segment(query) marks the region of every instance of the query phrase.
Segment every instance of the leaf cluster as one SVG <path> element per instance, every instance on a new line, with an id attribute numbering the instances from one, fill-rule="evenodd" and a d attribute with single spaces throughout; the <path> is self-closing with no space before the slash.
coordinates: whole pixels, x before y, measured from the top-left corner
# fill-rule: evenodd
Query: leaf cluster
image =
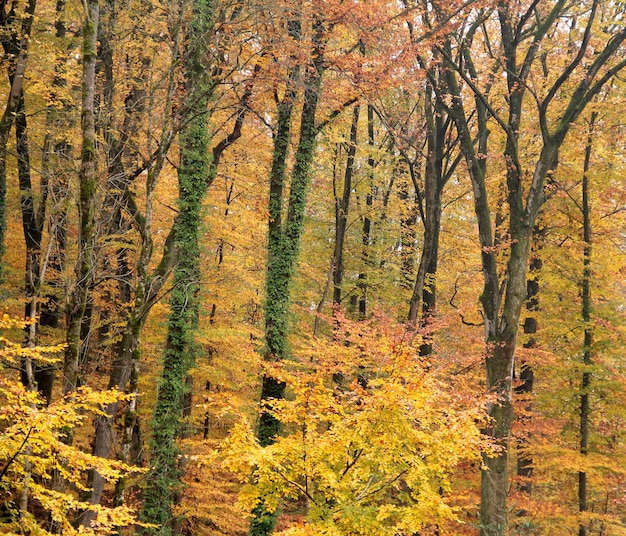
<path id="1" fill-rule="evenodd" d="M 130 507 L 124 506 L 114 508 L 98 505 L 94 506 L 80 499 L 80 493 L 85 491 L 84 474 L 94 468 L 110 483 L 135 470 L 119 461 L 105 459 L 88 454 L 67 440 L 91 415 L 103 414 L 103 406 L 126 397 L 115 390 L 99 391 L 84 387 L 46 406 L 39 393 L 31 391 L 17 381 L 3 375 L 0 379 L 0 400 L 3 410 L 0 421 L 0 498 L 4 506 L 0 519 L 0 532 L 7 533 L 53 534 L 53 530 L 61 530 L 63 534 L 109 534 L 113 528 L 131 525 L 135 520 Z M 1 341 L 0 356 L 3 368 L 19 365 L 20 360 L 26 357 L 48 363 L 56 361 L 55 354 L 62 351 L 64 345 L 26 348 L 3 337 Z M 73 524 L 78 514 L 87 509 L 94 509 L 97 513 L 96 523 L 89 529 L 76 529 Z M 5 315 L 0 321 L 0 329 L 5 331 L 26 326 L 25 322 L 16 321 Z M 45 527 L 41 519 L 49 519 Z M 29 499 L 31 508 L 25 508 Z"/>
<path id="2" fill-rule="evenodd" d="M 457 511 L 447 502 L 451 487 L 450 476 L 461 461 L 477 460 L 487 446 L 479 430 L 485 420 L 482 402 L 452 391 L 439 373 L 431 370 L 418 356 L 417 348 L 406 331 L 379 315 L 368 322 L 357 323 L 342 318 L 333 341 L 313 340 L 308 348 L 299 352 L 302 362 L 271 366 L 273 375 L 286 383 L 290 396 L 282 400 L 268 400 L 267 409 L 284 425 L 285 431 L 271 446 L 261 447 L 255 438 L 252 424 L 244 418 L 237 424 L 220 452 L 224 466 L 248 479 L 240 496 L 241 503 L 249 510 L 261 501 L 272 511 L 289 501 L 303 501 L 306 505 L 306 523 L 289 529 L 284 534 L 412 534 L 428 525 L 456 518 Z"/>

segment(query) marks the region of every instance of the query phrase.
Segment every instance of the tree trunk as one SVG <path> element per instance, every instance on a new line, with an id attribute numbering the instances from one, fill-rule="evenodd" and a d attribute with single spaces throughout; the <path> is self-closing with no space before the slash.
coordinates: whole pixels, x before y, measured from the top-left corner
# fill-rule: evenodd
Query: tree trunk
<path id="1" fill-rule="evenodd" d="M 361 253 L 363 267 L 358 277 L 359 293 L 359 301 L 358 306 L 360 319 L 365 319 L 367 315 L 367 266 L 371 263 L 370 256 L 372 225 L 371 212 L 373 208 L 373 192 L 374 172 L 376 164 L 373 154 L 375 143 L 374 116 L 374 108 L 371 104 L 367 104 L 367 120 L 368 142 L 370 153 L 368 157 L 369 186 L 366 193 L 365 212 L 363 217 L 362 234 L 362 255 Z"/>
<path id="2" fill-rule="evenodd" d="M 193 112 L 180 130 L 180 166 L 178 172 L 179 194 L 179 213 L 174 223 L 175 229 L 177 255 L 163 364 L 152 425 L 153 434 L 150 444 L 151 457 L 142 513 L 143 521 L 160 525 L 157 534 L 176 534 L 181 525 L 173 518 L 172 509 L 180 500 L 180 480 L 183 470 L 184 457 L 176 442 L 184 433 L 184 413 L 188 374 L 195 361 L 197 350 L 195 335 L 198 326 L 200 279 L 201 274 L 200 259 L 199 232 L 202 219 L 202 200 L 213 178 L 209 149 L 208 108 L 210 81 L 207 75 L 205 52 L 201 45 L 206 40 L 213 25 L 214 7 L 210 1 L 193 0 L 192 11 L 186 34 L 188 44 L 185 67 L 185 101 L 193 103 Z M 145 534 L 156 534 L 156 529 L 144 529 Z"/>
<path id="3" fill-rule="evenodd" d="M 62 312 L 62 299 L 64 287 L 62 275 L 65 268 L 66 235 L 67 217 L 68 179 L 73 161 L 73 149 L 64 137 L 64 133 L 72 128 L 74 122 L 72 106 L 63 102 L 61 107 L 52 103 L 46 109 L 46 134 L 44 138 L 41 169 L 42 199 L 46 197 L 49 205 L 47 227 L 49 238 L 49 252 L 47 285 L 49 289 L 40 307 L 39 326 L 55 329 L 60 328 Z M 66 31 L 63 15 L 65 4 L 64 0 L 57 0 L 55 15 L 55 37 L 61 42 L 65 41 Z M 57 91 L 66 86 L 67 82 L 59 73 L 64 64 L 64 59 L 59 59 L 55 66 L 56 74 L 49 96 L 51 101 L 55 99 Z M 49 367 L 41 372 L 47 376 L 37 381 L 39 385 L 50 384 L 45 390 L 51 390 L 54 377 L 55 367 Z"/>
<path id="4" fill-rule="evenodd" d="M 139 352 L 139 333 L 141 329 L 141 320 L 135 317 L 128 323 L 126 331 L 118 345 L 108 386 L 109 389 L 124 390 L 130 378 L 132 364 L 138 361 L 138 357 L 134 354 Z M 97 415 L 95 422 L 95 436 L 93 442 L 92 454 L 105 459 L 109 458 L 114 439 L 115 432 L 112 425 L 112 421 L 120 407 L 120 402 L 116 401 L 106 405 L 103 409 L 104 415 Z M 96 470 L 90 470 L 88 485 L 92 488 L 88 500 L 91 505 L 96 505 L 100 504 L 106 481 Z M 80 521 L 81 526 L 89 527 L 96 517 L 96 510 L 86 510 L 82 515 Z M 133 460 L 123 460 L 128 463 Z"/>
<path id="5" fill-rule="evenodd" d="M 94 262 L 93 258 L 95 235 L 95 201 L 97 185 L 95 125 L 95 72 L 97 53 L 97 36 L 99 20 L 99 0 L 88 0 L 85 5 L 86 9 L 83 31 L 82 120 L 82 133 L 81 166 L 79 172 L 79 242 L 78 257 L 75 267 L 75 287 L 71 295 L 68 307 L 67 333 L 66 340 L 67 344 L 63 369 L 63 392 L 67 393 L 77 388 L 79 377 L 79 360 L 82 345 L 81 336 L 81 328 L 89 298 L 93 278 Z"/>
<path id="6" fill-rule="evenodd" d="M 350 132 L 348 152 L 344 177 L 343 192 L 341 197 L 338 196 L 335 187 L 335 245 L 333 257 L 333 282 L 334 286 L 333 295 L 333 302 L 335 306 L 341 305 L 341 299 L 344 269 L 344 248 L 348 217 L 350 200 L 352 189 L 352 179 L 354 172 L 354 165 L 357 143 L 357 131 L 360 108 L 357 104 L 353 110 L 353 117 Z"/>
<path id="7" fill-rule="evenodd" d="M 433 88 L 428 83 L 425 100 L 425 111 L 427 126 L 427 146 L 424 192 L 425 206 L 422 211 L 424 230 L 423 245 L 417 274 L 407 320 L 414 326 L 418 323 L 421 308 L 420 324 L 423 329 L 423 341 L 420 347 L 420 355 L 424 356 L 432 354 L 432 339 L 429 326 L 434 318 L 436 307 L 436 282 L 442 210 L 442 197 L 444 188 L 451 175 L 444 167 L 446 137 L 449 127 L 444 108 L 437 97 L 433 103 Z M 416 190 L 420 186 L 415 184 Z"/>
<path id="8" fill-rule="evenodd" d="M 598 112 L 593 112 L 590 120 L 589 133 L 585 150 L 582 184 L 582 203 L 581 208 L 583 220 L 583 239 L 584 243 L 583 260 L 583 271 L 581 283 L 582 308 L 581 317 L 584 327 L 583 360 L 583 371 L 581 384 L 580 407 L 580 443 L 579 452 L 584 458 L 588 453 L 589 442 L 590 404 L 590 396 L 592 375 L 590 369 L 593 364 L 592 346 L 593 342 L 593 331 L 591 323 L 592 300 L 591 295 L 591 283 L 592 279 L 591 260 L 592 251 L 591 210 L 589 199 L 589 181 L 588 176 L 592 146 L 592 140 L 594 125 Z M 588 510 L 588 481 L 586 469 L 584 468 L 578 472 L 578 492 L 579 512 L 584 515 Z M 578 536 L 587 536 L 587 523 L 581 518 L 578 532 Z"/>
<path id="9" fill-rule="evenodd" d="M 19 184 L 21 195 L 21 211 L 26 250 L 25 277 L 25 319 L 32 322 L 26 329 L 26 346 L 33 346 L 37 344 L 40 304 L 40 291 L 42 283 L 42 276 L 45 272 L 49 255 L 42 259 L 42 239 L 47 199 L 48 185 L 44 174 L 40 183 L 39 203 L 36 202 L 36 196 L 33 190 L 31 178 L 31 170 L 27 123 L 24 99 L 23 93 L 20 97 L 15 119 Z M 34 385 L 29 384 L 29 374 L 22 370 L 22 383 L 30 389 L 36 388 L 49 405 L 52 396 L 53 368 L 49 365 L 42 365 L 34 362 L 30 363 Z"/>
<path id="10" fill-rule="evenodd" d="M 300 76 L 300 68 L 296 65 L 290 69 L 288 88 L 278 108 L 278 120 L 274 143 L 274 151 L 270 182 L 265 315 L 265 335 L 266 345 L 264 356 L 265 361 L 283 361 L 288 355 L 289 310 L 292 280 L 299 254 L 309 180 L 308 174 L 312 160 L 317 130 L 315 120 L 323 70 L 323 23 L 316 19 L 313 25 L 313 47 L 311 64 L 306 66 L 304 77 L 304 100 L 300 120 L 299 142 L 296 150 L 286 217 L 283 223 L 283 192 L 285 184 L 285 166 L 288 150 L 295 95 L 293 91 L 294 83 Z M 276 521 L 276 513 L 267 511 L 261 502 L 254 510 L 249 532 L 250 536 L 267 536 L 273 532 Z M 272 443 L 281 428 L 280 422 L 269 412 L 262 408 L 257 427 L 257 436 L 261 445 L 266 446 Z M 262 379 L 261 403 L 284 397 L 285 383 L 266 373 Z M 289 35 L 299 41 L 301 32 L 301 21 L 297 19 L 288 20 Z"/>
<path id="11" fill-rule="evenodd" d="M 8 76 L 10 87 L 4 112 L 0 120 L 0 282 L 4 277 L 4 261 L 7 221 L 6 195 L 7 191 L 7 171 L 6 167 L 7 151 L 7 146 L 14 119 L 21 106 L 23 110 L 23 90 L 26 68 L 28 48 L 36 5 L 36 0 L 29 0 L 22 15 L 21 24 L 17 25 L 16 3 L 12 3 L 8 13 L 4 5 L 0 13 L 0 26 L 2 33 L 0 40 L 8 62 Z"/>
<path id="12" fill-rule="evenodd" d="M 539 295 L 540 286 L 539 278 L 543 263 L 539 253 L 543 246 L 546 228 L 538 224 L 534 227 L 532 239 L 534 250 L 529 266 L 529 276 L 526 283 L 526 308 L 528 316 L 525 317 L 523 324 L 523 333 L 527 338 L 522 346 L 527 349 L 533 349 L 537 347 L 538 343 L 535 337 L 538 329 Z M 518 441 L 517 475 L 521 480 L 518 489 L 530 499 L 532 492 L 533 461 L 531 455 L 525 450 L 528 444 L 529 432 L 526 432 Z M 530 400 L 534 385 L 534 370 L 531 364 L 522 359 L 520 364 L 519 383 L 515 389 L 515 393 L 523 398 L 524 408 L 524 416 L 520 419 L 523 423 L 530 424 L 531 418 L 532 404 Z M 518 510 L 517 516 L 523 516 L 528 513 L 524 510 Z"/>

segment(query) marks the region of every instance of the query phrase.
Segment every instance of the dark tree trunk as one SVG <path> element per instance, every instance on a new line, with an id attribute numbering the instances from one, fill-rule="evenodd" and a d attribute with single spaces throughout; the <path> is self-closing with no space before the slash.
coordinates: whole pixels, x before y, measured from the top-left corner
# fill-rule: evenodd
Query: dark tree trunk
<path id="1" fill-rule="evenodd" d="M 426 90 L 425 109 L 427 132 L 425 178 L 423 194 L 418 195 L 418 199 L 425 198 L 425 206 L 420 211 L 423 216 L 424 234 L 422 251 L 407 320 L 414 326 L 419 322 L 423 330 L 423 342 L 420 348 L 420 354 L 425 356 L 432 354 L 432 341 L 429 326 L 434 318 L 436 307 L 436 282 L 442 210 L 442 200 L 443 190 L 454 169 L 446 171 L 444 160 L 446 156 L 446 138 L 450 125 L 445 115 L 445 111 L 438 98 L 433 98 L 433 89 L 429 83 Z M 415 189 L 420 190 L 416 180 Z"/>
<path id="2" fill-rule="evenodd" d="M 75 267 L 75 287 L 70 297 L 67 314 L 67 341 L 63 370 L 63 392 L 67 393 L 77 388 L 79 378 L 80 358 L 82 345 L 81 331 L 90 295 L 95 264 L 93 256 L 95 237 L 95 201 L 97 185 L 97 175 L 96 166 L 97 156 L 95 132 L 95 71 L 97 55 L 97 36 L 99 20 L 99 0 L 89 0 L 85 5 L 87 10 L 84 14 L 83 35 L 83 60 L 81 121 L 82 127 L 81 166 L 79 172 L 79 238 L 78 257 Z"/>
<path id="3" fill-rule="evenodd" d="M 19 156 L 23 151 L 26 158 L 23 173 L 19 171 L 22 165 L 18 166 L 23 209 L 22 213 L 25 236 L 32 237 L 31 249 L 26 238 L 27 253 L 26 294 L 34 296 L 35 302 L 27 306 L 26 316 L 32 316 L 35 311 L 37 315 L 37 322 L 32 328 L 28 339 L 34 343 L 40 327 L 58 329 L 61 323 L 62 308 L 60 304 L 63 284 L 61 275 L 64 268 L 66 213 L 61 207 L 67 197 L 67 176 L 72 150 L 68 143 L 63 139 L 64 133 L 71 122 L 66 116 L 70 113 L 67 109 L 61 115 L 54 105 L 49 105 L 46 114 L 46 133 L 43 144 L 38 208 L 35 208 L 35 198 L 30 177 L 26 170 L 30 171 L 27 134 L 27 121 L 24 113 L 16 115 L 16 132 L 18 140 L 18 163 L 23 158 Z M 56 366 L 34 363 L 34 377 L 37 387 L 47 404 L 51 402 Z M 62 17 L 65 4 L 60 0 L 56 4 L 55 37 L 62 41 L 65 37 L 66 32 Z M 61 76 L 55 76 L 50 97 L 54 98 L 55 92 L 67 83 Z M 48 233 L 48 247 L 44 254 L 41 241 L 46 222 Z M 50 289 L 42 299 L 40 294 L 44 283 Z M 37 257 L 41 268 L 37 271 L 29 269 L 35 266 Z M 19 131 L 25 135 L 20 137 Z M 24 115 L 23 121 L 19 115 Z"/>
<path id="4" fill-rule="evenodd" d="M 63 286 L 62 277 L 65 267 L 67 213 L 66 206 L 68 191 L 69 176 L 73 159 L 73 149 L 66 139 L 64 133 L 70 129 L 74 123 L 73 110 L 69 104 L 62 101 L 60 107 L 58 103 L 48 105 L 46 116 L 46 127 L 47 133 L 44 138 L 42 159 L 41 198 L 48 201 L 48 221 L 47 226 L 49 238 L 47 270 L 48 276 L 46 280 L 49 290 L 40 306 L 39 326 L 55 329 L 59 328 L 61 323 Z M 57 0 L 55 16 L 55 36 L 61 43 L 66 38 L 66 30 L 63 16 L 65 0 Z M 57 73 L 53 81 L 53 86 L 49 97 L 51 101 L 57 100 L 57 92 L 66 86 L 67 82 L 59 73 L 64 64 L 61 58 L 54 67 Z M 50 383 L 50 390 L 54 376 L 54 370 L 51 366 L 46 373 L 45 384 Z M 46 209 L 45 205 L 40 205 L 40 211 Z"/>
<path id="5" fill-rule="evenodd" d="M 343 192 L 340 198 L 337 194 L 337 190 L 335 187 L 335 245 L 333 257 L 333 304 L 338 307 L 341 303 L 342 290 L 344 271 L 344 248 L 347 226 L 351 193 L 353 188 L 352 184 L 352 180 L 354 172 L 354 163 L 357 145 L 357 132 L 360 108 L 357 104 L 353 110 L 353 117 L 350 131 L 349 144 L 346 165 L 344 176 Z"/>
<path id="6" fill-rule="evenodd" d="M 370 250 L 371 244 L 372 224 L 371 213 L 373 209 L 373 203 L 374 197 L 373 192 L 374 174 L 376 163 L 373 154 L 375 143 L 374 114 L 374 107 L 370 104 L 367 105 L 367 120 L 368 142 L 370 153 L 368 157 L 368 161 L 369 183 L 365 201 L 365 213 L 363 217 L 362 234 L 362 260 L 363 268 L 358 277 L 359 291 L 359 300 L 358 305 L 359 315 L 361 319 L 365 319 L 367 315 L 367 291 L 368 287 L 367 278 L 367 267 L 371 262 L 371 254 Z"/>
<path id="7" fill-rule="evenodd" d="M 8 64 L 8 77 L 10 86 L 4 112 L 0 120 L 0 282 L 4 277 L 4 260 L 7 225 L 6 199 L 7 187 L 7 171 L 6 167 L 7 151 L 7 146 L 14 120 L 20 108 L 23 112 L 24 103 L 23 88 L 25 78 L 28 48 L 36 5 L 36 0 L 28 0 L 20 22 L 17 14 L 18 4 L 13 2 L 7 7 L 3 1 L 0 13 L 0 28 L 2 32 L 0 39 Z M 25 117 L 22 112 L 24 126 L 25 129 Z M 18 135 L 18 143 L 23 136 Z"/>
<path id="8" fill-rule="evenodd" d="M 592 246 L 591 211 L 589 199 L 589 181 L 588 176 L 592 146 L 594 124 L 597 117 L 597 112 L 593 112 L 591 117 L 588 137 L 585 152 L 582 185 L 582 201 L 581 208 L 583 220 L 583 239 L 584 243 L 583 260 L 583 270 L 581 284 L 582 307 L 581 316 L 584 326 L 583 359 L 583 371 L 581 384 L 580 407 L 580 454 L 584 457 L 588 454 L 589 442 L 589 429 L 591 409 L 590 396 L 592 375 L 590 369 L 593 363 L 592 347 L 593 343 L 593 331 L 591 323 L 592 302 L 591 293 L 592 272 L 591 267 Z M 583 514 L 588 511 L 588 480 L 586 471 L 584 468 L 578 472 L 578 492 L 579 512 Z M 586 536 L 588 532 L 586 523 L 582 520 L 579 525 L 578 536 Z"/>
<path id="9" fill-rule="evenodd" d="M 26 346 L 33 346 L 37 344 L 40 305 L 39 294 L 42 283 L 42 277 L 46 268 L 47 260 L 42 258 L 42 240 L 46 206 L 48 186 L 43 176 L 40 185 L 39 203 L 36 202 L 36 195 L 32 187 L 30 157 L 24 96 L 21 94 L 15 119 L 19 184 L 21 195 L 21 203 L 22 225 L 24 233 L 26 249 L 25 280 L 25 319 L 30 320 L 31 324 L 26 329 Z M 22 383 L 32 390 L 37 389 L 48 405 L 52 396 L 53 370 L 52 366 L 29 362 L 26 368 L 22 370 Z M 29 374 L 26 369 L 32 372 L 32 380 L 35 385 L 30 385 Z"/>

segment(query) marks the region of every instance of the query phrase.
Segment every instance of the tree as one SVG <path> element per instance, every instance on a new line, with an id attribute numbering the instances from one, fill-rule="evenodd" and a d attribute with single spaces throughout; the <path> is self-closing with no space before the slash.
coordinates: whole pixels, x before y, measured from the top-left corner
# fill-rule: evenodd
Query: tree
<path id="1" fill-rule="evenodd" d="M 332 342 L 317 338 L 312 346 L 304 349 L 296 367 L 283 363 L 272 364 L 273 373 L 287 383 L 293 394 L 288 400 L 272 400 L 267 408 L 285 427 L 284 434 L 265 447 L 255 438 L 251 427 L 244 417 L 236 426 L 219 454 L 225 466 L 238 472 L 245 483 L 241 499 L 247 506 L 261 502 L 274 511 L 286 498 L 306 502 L 305 522 L 295 523 L 280 534 L 307 535 L 336 534 L 410 534 L 430 528 L 437 523 L 454 522 L 457 512 L 449 504 L 451 488 L 450 475 L 461 462 L 478 459 L 484 446 L 479 428 L 484 416 L 481 401 L 455 391 L 438 373 L 427 370 L 415 354 L 411 341 L 415 334 L 375 313 L 368 321 L 351 321 L 336 311 L 340 326 Z M 333 379 L 338 374 L 347 379 L 339 392 Z M 369 377 L 366 388 L 356 379 L 364 373 Z"/>
<path id="2" fill-rule="evenodd" d="M 581 283 L 582 306 L 581 319 L 584 324 L 583 364 L 589 368 L 593 363 L 593 331 L 590 325 L 592 309 L 591 282 L 592 276 L 591 268 L 592 242 L 590 205 L 589 198 L 589 172 L 593 132 L 597 114 L 593 112 L 590 121 L 589 134 L 585 150 L 582 184 L 582 199 L 581 208 L 583 220 L 583 240 L 585 244 L 583 258 L 583 273 Z M 591 370 L 584 370 L 582 375 L 580 405 L 580 452 L 583 456 L 588 454 L 589 441 L 590 399 Z M 582 515 L 588 510 L 587 493 L 587 474 L 584 469 L 578 472 L 578 486 L 579 511 Z M 587 527 L 585 522 L 581 521 L 578 532 L 579 536 L 587 536 Z"/>
<path id="3" fill-rule="evenodd" d="M 217 86 L 211 75 L 223 75 L 216 64 L 210 64 L 213 57 L 210 41 L 216 34 L 216 4 L 210 0 L 192 1 L 190 19 L 185 31 L 184 75 L 185 85 L 182 100 L 186 102 L 186 110 L 179 136 L 180 160 L 178 171 L 178 201 L 179 211 L 172 229 L 176 259 L 168 325 L 167 338 L 155 410 L 153 416 L 153 435 L 151 441 L 151 468 L 144 500 L 143 519 L 161 525 L 159 532 L 179 534 L 180 530 L 179 520 L 173 518 L 172 507 L 181 502 L 181 477 L 184 472 L 184 457 L 176 441 L 189 434 L 186 429 L 191 412 L 191 368 L 195 366 L 199 350 L 195 339 L 199 321 L 201 272 L 200 235 L 203 218 L 203 198 L 214 181 L 223 152 L 239 139 L 252 92 L 254 79 L 259 70 L 255 65 L 252 78 L 245 84 L 231 132 L 222 139 L 210 150 L 209 120 L 213 108 L 209 107 Z M 236 8 L 231 19 L 235 20 L 239 12 Z M 222 51 L 217 50 L 214 56 L 219 57 Z"/>
<path id="4" fill-rule="evenodd" d="M 478 223 L 484 282 L 484 289 L 480 298 L 485 320 L 487 386 L 500 400 L 489 409 L 493 422 L 488 433 L 501 444 L 502 450 L 498 455 L 484 458 L 485 468 L 482 473 L 481 510 L 481 534 L 487 536 L 504 534 L 507 529 L 507 510 L 509 441 L 514 416 L 511 402 L 513 369 L 520 315 L 525 296 L 525 284 L 532 232 L 540 209 L 546 199 L 544 185 L 558 163 L 558 153 L 572 124 L 607 82 L 626 65 L 615 54 L 626 37 L 626 32 L 620 31 L 604 42 L 599 53 L 588 61 L 586 54 L 591 37 L 596 32 L 599 1 L 591 2 L 583 23 L 577 20 L 575 35 L 581 39 L 571 43 L 572 53 L 560 74 L 544 72 L 545 83 L 539 95 L 531 85 L 531 76 L 543 60 L 542 46 L 550 32 L 558 32 L 558 23 L 569 13 L 565 2 L 558 1 L 536 12 L 536 3 L 518 7 L 502 2 L 493 10 L 480 11 L 469 25 L 454 57 L 452 41 L 448 41 L 440 50 L 447 65 L 447 86 L 452 99 L 448 110 L 456 125 L 474 192 L 475 213 Z M 502 152 L 506 166 L 506 197 L 509 209 L 506 235 L 494 234 L 494 224 L 488 199 L 486 157 L 489 119 L 495 121 L 505 134 L 506 141 Z M 497 19 L 501 38 L 499 56 L 493 55 L 494 71 L 503 67 L 507 84 L 505 115 L 492 106 L 488 95 L 493 84 L 490 78 L 480 84 L 476 63 L 478 59 L 469 47 L 475 42 L 476 32 L 493 14 Z M 520 133 L 529 92 L 536 107 L 533 112 L 539 122 L 540 152 L 528 164 L 523 157 L 524 138 Z M 474 97 L 477 116 L 477 144 L 471 132 L 468 112 L 461 91 L 461 82 L 469 88 Z M 499 275 L 497 259 L 499 252 L 507 252 L 505 280 Z M 495 43 L 488 42 L 488 51 L 495 51 Z"/>
<path id="5" fill-rule="evenodd" d="M 210 173 L 208 120 L 207 116 L 211 82 L 206 64 L 206 43 L 213 25 L 215 6 L 211 1 L 197 0 L 191 4 L 191 18 L 186 31 L 185 80 L 184 99 L 193 103 L 193 113 L 187 118 L 180 132 L 180 166 L 178 172 L 179 194 L 179 213 L 174 223 L 175 245 L 177 252 L 166 344 L 163 368 L 153 420 L 153 434 L 151 442 L 151 468 L 145 493 L 143 519 L 159 525 L 159 534 L 177 533 L 176 523 L 172 516 L 172 506 L 178 502 L 181 469 L 176 441 L 183 433 L 183 418 L 189 370 L 194 365 L 197 349 L 194 338 L 198 323 L 200 267 L 199 232 L 202 215 L 202 199 L 214 176 Z"/>
<path id="6" fill-rule="evenodd" d="M 341 305 L 341 296 L 344 271 L 344 248 L 347 226 L 351 193 L 353 188 L 352 183 L 352 179 L 354 172 L 354 163 L 357 146 L 357 133 L 360 110 L 359 104 L 353 107 L 353 116 L 348 144 L 347 159 L 345 169 L 343 184 L 343 191 L 340 197 L 337 191 L 337 186 L 334 181 L 335 213 L 335 248 L 332 260 L 333 272 L 333 305 L 337 307 Z"/>
<path id="7" fill-rule="evenodd" d="M 90 413 L 98 413 L 102 404 L 107 404 L 122 395 L 115 391 L 97 391 L 81 388 L 73 392 L 72 396 L 59 399 L 49 404 L 34 390 L 4 376 L 0 382 L 0 399 L 4 410 L 0 423 L 1 433 L 0 448 L 0 493 L 3 505 L 0 526 L 3 532 L 53 534 L 49 529 L 50 520 L 65 534 L 79 534 L 73 523 L 75 514 L 88 506 L 70 490 L 56 491 L 51 484 L 53 471 L 59 471 L 67 482 L 80 487 L 84 471 L 95 467 L 109 482 L 116 480 L 133 468 L 115 461 L 108 461 L 86 454 L 79 447 L 68 445 L 67 436 L 79 428 Z M 27 373 L 32 379 L 33 363 L 37 361 L 51 365 L 59 360 L 56 356 L 62 351 L 62 346 L 34 346 L 27 348 L 5 336 L 9 332 L 23 331 L 27 324 L 4 315 L 0 320 L 2 332 L 2 366 L 17 367 L 24 361 Z M 98 523 L 87 534 L 108 534 L 116 527 L 128 526 L 136 522 L 131 510 L 125 506 L 114 508 L 103 506 L 94 508 L 94 515 Z"/>
<path id="8" fill-rule="evenodd" d="M 79 172 L 79 198 L 78 202 L 79 216 L 79 249 L 75 267 L 75 285 L 70 297 L 67 314 L 67 344 L 63 369 L 63 393 L 71 392 L 78 386 L 79 372 L 79 358 L 81 346 L 81 328 L 94 276 L 95 260 L 93 256 L 95 236 L 95 202 L 97 183 L 97 171 L 96 167 L 97 155 L 95 132 L 95 93 L 96 79 L 97 37 L 99 21 L 99 0 L 92 0 L 85 4 L 82 52 L 83 58 L 81 120 L 82 135 L 81 158 L 81 166 Z"/>
<path id="9" fill-rule="evenodd" d="M 4 262 L 5 244 L 7 228 L 6 196 L 7 192 L 7 145 L 16 115 L 23 109 L 24 87 L 28 50 L 36 6 L 36 0 L 28 2 L 22 14 L 22 9 L 17 2 L 3 3 L 0 19 L 0 25 L 2 29 L 2 37 L 1 41 L 4 52 L 9 60 L 7 73 L 10 87 L 4 111 L 0 120 L 0 277 L 2 277 L 2 266 Z"/>
<path id="10" fill-rule="evenodd" d="M 270 362 L 284 360 L 288 355 L 289 311 L 291 282 L 297 261 L 304 220 L 309 171 L 317 132 L 315 121 L 323 70 L 324 22 L 317 17 L 312 21 L 303 20 L 297 11 L 289 14 L 287 22 L 289 38 L 297 43 L 301 39 L 304 23 L 311 24 L 313 35 L 311 58 L 301 70 L 296 57 L 292 57 L 288 75 L 288 81 L 282 99 L 277 102 L 278 112 L 269 185 L 268 255 L 266 280 L 265 315 L 265 359 Z M 300 119 L 300 135 L 294 159 L 286 218 L 283 213 L 283 200 L 285 185 L 286 166 L 296 95 L 296 85 L 302 75 L 303 103 Z M 270 411 L 262 410 L 257 430 L 257 434 L 261 445 L 266 446 L 273 442 L 280 429 L 280 422 Z M 250 531 L 251 536 L 269 535 L 274 529 L 275 517 L 260 503 L 256 508 Z M 283 398 L 285 386 L 284 382 L 270 374 L 264 374 L 262 382 L 261 401 Z"/>

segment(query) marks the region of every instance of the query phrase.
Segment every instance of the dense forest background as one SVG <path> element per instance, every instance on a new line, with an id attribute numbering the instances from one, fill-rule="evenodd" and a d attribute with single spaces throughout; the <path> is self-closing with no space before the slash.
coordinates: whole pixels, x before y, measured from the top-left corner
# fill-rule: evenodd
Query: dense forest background
<path id="1" fill-rule="evenodd" d="M 626 534 L 626 225 L 625 144 L 626 4 L 612 0 L 352 0 L 82 0 L 2 0 L 0 27 L 3 114 L 0 119 L 0 404 L 0 530 L 3 534 L 350 535 L 542 535 L 615 536 Z"/>

